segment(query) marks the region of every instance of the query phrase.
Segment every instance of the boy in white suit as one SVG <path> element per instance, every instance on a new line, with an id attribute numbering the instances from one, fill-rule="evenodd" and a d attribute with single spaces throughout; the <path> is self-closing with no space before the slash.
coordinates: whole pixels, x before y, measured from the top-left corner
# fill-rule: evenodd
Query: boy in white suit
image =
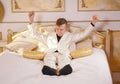
<path id="1" fill-rule="evenodd" d="M 72 73 L 72 67 L 70 65 L 71 60 L 70 56 L 70 52 L 69 48 L 73 42 L 74 43 L 75 43 L 81 40 L 90 34 L 90 33 L 94 28 L 95 23 L 99 20 L 98 19 L 96 16 L 93 16 L 93 18 L 90 24 L 85 30 L 84 32 L 80 33 L 73 34 L 67 31 L 67 21 L 63 18 L 59 18 L 56 22 L 56 28 L 54 33 L 51 33 L 43 37 L 45 38 L 42 38 L 46 41 L 48 49 L 46 56 L 44 58 L 44 65 L 42 69 L 42 73 L 45 75 L 50 75 L 52 76 L 57 75 L 61 76 L 59 75 L 67 75 L 71 73 Z M 29 15 L 30 24 L 31 24 L 33 23 L 34 19 L 34 14 L 35 16 L 34 12 L 30 12 Z M 30 25 L 29 25 L 29 29 L 30 27 L 32 30 L 32 26 Z M 40 38 L 43 35 L 39 35 Z"/>

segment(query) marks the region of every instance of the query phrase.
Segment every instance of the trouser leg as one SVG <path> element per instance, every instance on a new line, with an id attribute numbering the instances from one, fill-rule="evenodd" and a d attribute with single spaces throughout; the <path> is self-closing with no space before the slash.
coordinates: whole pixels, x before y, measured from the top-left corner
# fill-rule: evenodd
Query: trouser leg
<path id="1" fill-rule="evenodd" d="M 44 59 L 44 65 L 42 71 L 43 74 L 46 75 L 52 75 L 50 76 L 54 75 L 58 75 L 56 73 L 56 56 L 55 58 L 54 54 L 47 54 Z"/>
<path id="2" fill-rule="evenodd" d="M 49 53 L 51 54 L 47 54 L 44 58 L 44 65 L 48 66 L 52 68 L 56 69 L 56 58 L 55 53 Z"/>
<path id="3" fill-rule="evenodd" d="M 71 60 L 69 56 L 60 55 L 56 58 L 58 58 L 58 63 L 60 71 L 59 69 L 59 75 L 67 75 L 71 73 L 72 73 L 72 67 L 70 65 Z"/>

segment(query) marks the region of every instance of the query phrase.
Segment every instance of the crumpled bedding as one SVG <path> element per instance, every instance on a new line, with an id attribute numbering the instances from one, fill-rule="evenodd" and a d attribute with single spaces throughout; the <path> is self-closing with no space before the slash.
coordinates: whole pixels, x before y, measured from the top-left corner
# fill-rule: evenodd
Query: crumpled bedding
<path id="1" fill-rule="evenodd" d="M 51 76 L 43 75 L 41 72 L 41 70 L 43 66 L 43 61 L 39 60 L 35 60 L 24 58 L 16 53 L 15 52 L 11 52 L 7 50 L 0 54 L 0 84 L 112 84 L 112 81 L 108 64 L 106 57 L 105 52 L 101 49 L 94 48 L 93 50 L 93 54 L 89 56 L 80 58 L 74 59 L 71 61 L 71 65 L 73 69 L 73 73 L 65 76 Z"/>

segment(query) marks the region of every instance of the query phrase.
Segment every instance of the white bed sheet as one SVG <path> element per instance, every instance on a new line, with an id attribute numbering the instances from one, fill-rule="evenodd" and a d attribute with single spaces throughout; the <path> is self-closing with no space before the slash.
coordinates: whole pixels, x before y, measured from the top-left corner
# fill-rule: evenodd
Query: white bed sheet
<path id="1" fill-rule="evenodd" d="M 44 75 L 41 73 L 42 65 L 43 67 L 43 62 L 39 60 L 33 60 L 24 58 L 16 53 L 8 51 L 7 50 L 2 53 L 1 52 L 0 59 L 0 84 L 112 84 L 112 81 L 108 64 L 106 57 L 106 56 L 103 50 L 101 49 L 94 48 L 94 52 L 92 55 L 85 57 L 72 60 L 71 65 L 73 69 L 73 73 L 69 75 L 65 76 L 50 76 Z"/>

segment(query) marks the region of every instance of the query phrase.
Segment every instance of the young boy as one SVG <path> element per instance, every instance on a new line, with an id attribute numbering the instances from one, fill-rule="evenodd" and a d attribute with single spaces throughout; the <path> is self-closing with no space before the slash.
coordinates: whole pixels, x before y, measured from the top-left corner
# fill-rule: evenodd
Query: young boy
<path id="1" fill-rule="evenodd" d="M 48 35 L 44 36 L 46 38 L 44 39 L 46 42 L 48 47 L 48 51 L 45 57 L 44 58 L 44 65 L 42 69 L 42 73 L 45 75 L 50 75 L 52 76 L 57 75 L 61 76 L 59 75 L 67 75 L 71 73 L 72 73 L 72 67 L 70 65 L 71 60 L 70 56 L 70 52 L 69 48 L 72 43 L 75 43 L 81 40 L 90 34 L 90 33 L 94 28 L 95 23 L 99 20 L 98 19 L 96 16 L 93 16 L 93 18 L 91 22 L 87 28 L 81 33 L 79 33 L 73 34 L 67 31 L 67 23 L 66 19 L 62 18 L 59 18 L 56 22 L 56 28 L 54 33 L 49 33 Z M 31 24 L 33 23 L 35 14 L 34 12 L 30 12 L 29 15 L 30 24 Z M 30 25 L 29 25 L 29 29 L 30 27 L 32 30 L 32 26 Z M 42 36 L 41 33 L 40 36 Z"/>

